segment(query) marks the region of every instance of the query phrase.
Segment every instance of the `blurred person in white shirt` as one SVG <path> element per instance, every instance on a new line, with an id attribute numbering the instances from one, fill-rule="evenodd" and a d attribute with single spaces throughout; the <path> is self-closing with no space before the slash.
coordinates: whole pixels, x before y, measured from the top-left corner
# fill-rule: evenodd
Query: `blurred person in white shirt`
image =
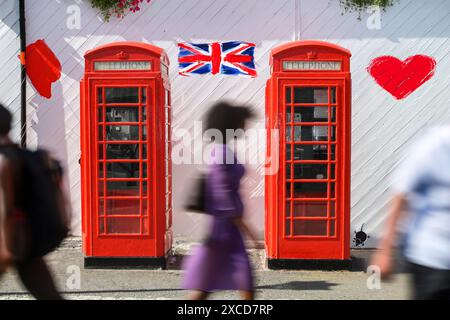
<path id="1" fill-rule="evenodd" d="M 450 126 L 432 128 L 418 141 L 414 143 L 396 172 L 393 188 L 393 196 L 392 207 L 389 213 L 385 233 L 379 244 L 379 249 L 372 258 L 372 264 L 379 266 L 383 278 L 389 278 L 393 269 L 393 256 L 396 245 L 400 243 L 407 267 L 412 276 L 413 299 L 450 299 Z M 404 222 L 405 226 L 403 232 L 398 228 L 399 222 Z"/>

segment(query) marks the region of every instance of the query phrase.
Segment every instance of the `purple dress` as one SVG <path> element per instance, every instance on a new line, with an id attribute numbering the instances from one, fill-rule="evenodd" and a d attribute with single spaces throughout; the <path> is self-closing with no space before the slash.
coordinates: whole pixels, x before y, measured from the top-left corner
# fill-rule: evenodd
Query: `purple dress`
<path id="1" fill-rule="evenodd" d="M 251 265 L 247 254 L 243 238 L 237 226 L 233 223 L 232 218 L 243 216 L 243 205 L 239 193 L 240 181 L 245 172 L 243 165 L 237 163 L 236 157 L 226 145 L 216 145 L 213 151 L 213 159 L 206 183 L 206 209 L 212 218 L 210 233 L 205 242 L 193 252 L 191 256 L 185 258 L 183 265 L 185 272 L 183 283 L 183 288 L 187 290 L 196 290 L 208 292 L 220 290 L 238 290 L 253 291 L 253 281 Z M 224 159 L 229 156 L 234 160 L 232 164 L 222 164 L 214 159 Z"/>

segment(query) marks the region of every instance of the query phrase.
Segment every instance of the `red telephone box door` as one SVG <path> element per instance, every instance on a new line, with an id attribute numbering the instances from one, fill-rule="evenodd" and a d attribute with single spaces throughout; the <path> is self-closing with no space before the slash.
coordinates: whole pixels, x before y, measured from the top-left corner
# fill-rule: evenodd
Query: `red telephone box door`
<path id="1" fill-rule="evenodd" d="M 344 127 L 344 80 L 328 80 L 297 79 L 293 80 L 280 80 L 279 85 L 279 119 L 282 119 L 281 131 L 280 162 L 282 164 L 278 182 L 280 186 L 279 202 L 278 215 L 278 231 L 279 239 L 278 248 L 280 256 L 307 259 L 343 259 L 345 255 L 344 235 L 343 196 L 344 188 L 341 178 Z"/>
<path id="2" fill-rule="evenodd" d="M 152 134 L 154 130 L 155 83 L 154 79 L 139 80 L 117 79 L 119 80 L 92 80 L 90 87 L 91 109 L 90 107 L 91 131 L 96 137 L 91 137 L 92 145 L 92 199 L 92 247 L 94 256 L 124 257 L 131 256 L 145 256 L 145 253 L 155 252 L 155 235 L 152 180 L 154 172 L 152 154 Z"/>

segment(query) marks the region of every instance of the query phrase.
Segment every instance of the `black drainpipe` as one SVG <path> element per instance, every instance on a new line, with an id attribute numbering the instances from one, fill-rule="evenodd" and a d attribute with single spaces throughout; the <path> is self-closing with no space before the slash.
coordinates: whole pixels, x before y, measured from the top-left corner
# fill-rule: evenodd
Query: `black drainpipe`
<path id="1" fill-rule="evenodd" d="M 21 146 L 25 148 L 27 145 L 27 133 L 26 112 L 27 114 L 26 105 L 26 81 L 27 77 L 26 70 L 26 54 L 25 56 L 26 48 L 26 40 L 25 7 L 25 0 L 19 0 L 19 9 L 20 31 L 20 45 L 21 77 Z"/>

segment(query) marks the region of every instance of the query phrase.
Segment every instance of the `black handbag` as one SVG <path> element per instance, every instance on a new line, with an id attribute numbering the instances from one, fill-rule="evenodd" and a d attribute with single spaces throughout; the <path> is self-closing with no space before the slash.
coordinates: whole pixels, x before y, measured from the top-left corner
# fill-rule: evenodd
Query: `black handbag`
<path id="1" fill-rule="evenodd" d="M 195 186 L 189 194 L 185 206 L 184 206 L 186 211 L 208 214 L 206 211 L 205 201 L 206 187 L 206 174 L 202 173 L 195 181 L 193 185 Z"/>

